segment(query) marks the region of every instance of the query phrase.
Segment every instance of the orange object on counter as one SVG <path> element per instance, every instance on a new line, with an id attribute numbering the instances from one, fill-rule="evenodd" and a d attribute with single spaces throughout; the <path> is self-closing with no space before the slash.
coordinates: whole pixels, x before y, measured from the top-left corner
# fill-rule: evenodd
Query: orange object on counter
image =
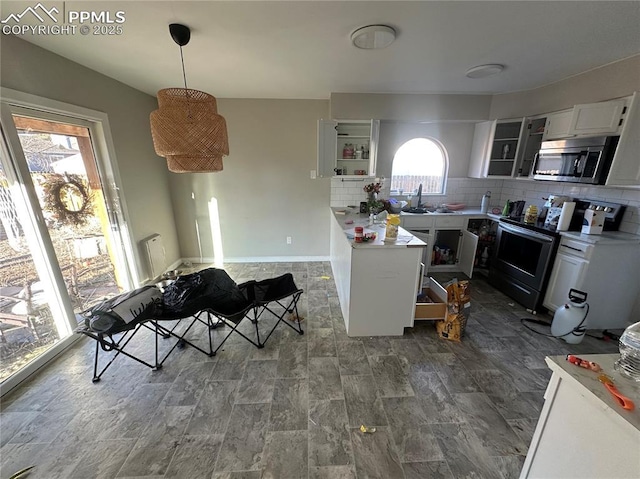
<path id="1" fill-rule="evenodd" d="M 601 367 L 597 363 L 582 359 L 574 355 L 567 355 L 566 360 L 575 365 L 597 372 L 601 371 Z"/>
<path id="2" fill-rule="evenodd" d="M 613 383 L 613 381 L 610 377 L 605 374 L 600 374 L 597 379 L 604 384 L 604 385 L 620 405 L 624 409 L 629 410 L 633 410 L 635 406 L 631 399 L 621 394 L 617 388 Z"/>

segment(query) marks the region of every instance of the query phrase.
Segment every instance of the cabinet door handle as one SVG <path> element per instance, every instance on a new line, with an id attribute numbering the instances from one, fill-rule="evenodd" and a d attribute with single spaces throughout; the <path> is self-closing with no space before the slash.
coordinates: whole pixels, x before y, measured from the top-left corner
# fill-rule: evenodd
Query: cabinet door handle
<path id="1" fill-rule="evenodd" d="M 586 251 L 581 250 L 581 249 L 566 245 L 560 245 L 564 248 L 570 249 L 574 251 L 581 252 L 579 253 L 583 253 Z"/>

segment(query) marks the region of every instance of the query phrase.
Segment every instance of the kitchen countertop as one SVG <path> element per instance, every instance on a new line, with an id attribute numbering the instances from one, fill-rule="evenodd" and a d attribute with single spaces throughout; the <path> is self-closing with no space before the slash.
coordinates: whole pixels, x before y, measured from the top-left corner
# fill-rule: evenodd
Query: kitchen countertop
<path id="1" fill-rule="evenodd" d="M 599 373 L 569 363 L 564 355 L 544 358 L 552 373 L 544 396 L 545 400 L 519 478 L 565 479 L 570 478 L 640 478 L 640 457 L 638 453 L 640 442 L 640 384 L 622 376 L 615 370 L 614 365 L 620 354 L 606 354 L 584 355 L 580 354 L 580 358 L 598 363 L 604 374 L 609 376 L 620 393 L 633 401 L 636 407 L 632 410 L 625 410 L 598 379 Z"/>
<path id="2" fill-rule="evenodd" d="M 621 354 L 582 354 L 578 356 L 586 360 L 595 362 L 601 366 L 602 372 L 612 378 L 620 393 L 632 399 L 637 407 L 632 411 L 625 410 L 621 407 L 605 387 L 598 379 L 598 373 L 575 365 L 566 360 L 566 356 L 557 356 L 547 357 L 545 360 L 550 369 L 581 388 L 583 396 L 595 402 L 597 406 L 611 415 L 614 420 L 624 427 L 630 426 L 636 430 L 640 430 L 640 383 L 624 377 L 614 369 L 614 364 Z"/>
<path id="3" fill-rule="evenodd" d="M 564 237 L 592 244 L 640 244 L 640 235 L 617 231 L 606 231 L 598 235 L 591 235 L 583 234 L 578 231 L 563 231 L 557 233 Z M 400 216 L 409 216 L 413 217 L 418 216 L 432 217 L 441 216 L 456 216 L 479 217 L 486 217 L 495 221 L 499 221 L 503 217 L 499 214 L 487 213 L 483 213 L 479 207 L 477 208 L 470 208 L 448 213 L 413 213 L 401 212 Z M 362 216 L 365 222 L 357 225 L 366 225 L 368 218 L 367 214 Z M 349 208 L 332 208 L 332 210 L 345 210 L 349 211 Z M 490 207 L 489 211 L 493 210 Z"/>
<path id="4" fill-rule="evenodd" d="M 461 210 L 453 211 L 446 213 L 435 212 L 423 213 L 418 213 L 400 212 L 401 216 L 443 216 L 447 215 L 450 216 L 494 216 L 498 219 L 501 215 L 494 215 L 490 213 L 482 213 L 481 208 L 470 208 Z"/>
<path id="5" fill-rule="evenodd" d="M 332 213 L 340 226 L 344 231 L 353 248 L 396 248 L 419 247 L 425 247 L 426 243 L 417 238 L 401 227 L 398 227 L 398 239 L 394 242 L 384 243 L 386 224 L 377 224 L 369 225 L 369 215 L 360 213 L 352 208 L 344 207 L 331 207 Z M 365 234 L 369 232 L 374 232 L 378 235 L 375 240 L 361 243 L 355 243 L 351 237 L 354 233 L 355 226 L 363 226 Z M 347 221 L 353 221 L 353 223 L 346 224 Z M 345 212 L 341 215 L 339 212 Z"/>
<path id="6" fill-rule="evenodd" d="M 578 231 L 563 231 L 565 232 L 560 232 L 561 236 L 568 238 L 585 242 L 592 244 L 640 244 L 640 236 L 629 233 L 617 231 L 606 231 L 601 234 L 591 235 L 583 234 Z"/>

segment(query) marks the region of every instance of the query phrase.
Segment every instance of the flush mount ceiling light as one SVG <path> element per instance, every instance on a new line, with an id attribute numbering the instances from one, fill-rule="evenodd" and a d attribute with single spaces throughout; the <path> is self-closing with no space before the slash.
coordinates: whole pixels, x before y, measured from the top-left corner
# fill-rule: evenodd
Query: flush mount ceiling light
<path id="1" fill-rule="evenodd" d="M 223 170 L 222 157 L 229 154 L 226 120 L 217 111 L 217 103 L 215 97 L 204 92 L 187 88 L 182 47 L 190 41 L 190 28 L 180 24 L 170 24 L 169 29 L 174 42 L 180 46 L 184 88 L 169 88 L 158 91 L 158 109 L 152 112 L 150 116 L 151 130 L 154 147 L 158 155 L 166 157 L 169 170 L 176 173 L 195 172 L 215 172 Z"/>
<path id="2" fill-rule="evenodd" d="M 486 64 L 477 66 L 471 68 L 466 71 L 466 76 L 470 78 L 482 78 L 494 75 L 499 73 L 504 70 L 504 65 L 498 64 Z"/>
<path id="3" fill-rule="evenodd" d="M 394 29 L 385 25 L 371 25 L 369 26 L 361 27 L 352 33 L 351 38 L 352 42 L 357 48 L 366 49 L 381 49 L 387 47 L 395 40 L 396 34 Z"/>

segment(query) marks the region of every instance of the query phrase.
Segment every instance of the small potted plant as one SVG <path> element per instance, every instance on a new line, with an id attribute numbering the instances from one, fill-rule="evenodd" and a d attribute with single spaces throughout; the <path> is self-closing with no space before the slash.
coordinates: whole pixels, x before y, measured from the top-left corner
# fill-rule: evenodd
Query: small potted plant
<path id="1" fill-rule="evenodd" d="M 367 204 L 369 212 L 375 214 L 379 213 L 384 207 L 384 203 L 376 198 L 379 192 L 380 192 L 382 187 L 382 183 L 377 182 L 375 183 L 371 183 L 364 186 L 363 189 L 368 195 L 368 199 Z"/>

